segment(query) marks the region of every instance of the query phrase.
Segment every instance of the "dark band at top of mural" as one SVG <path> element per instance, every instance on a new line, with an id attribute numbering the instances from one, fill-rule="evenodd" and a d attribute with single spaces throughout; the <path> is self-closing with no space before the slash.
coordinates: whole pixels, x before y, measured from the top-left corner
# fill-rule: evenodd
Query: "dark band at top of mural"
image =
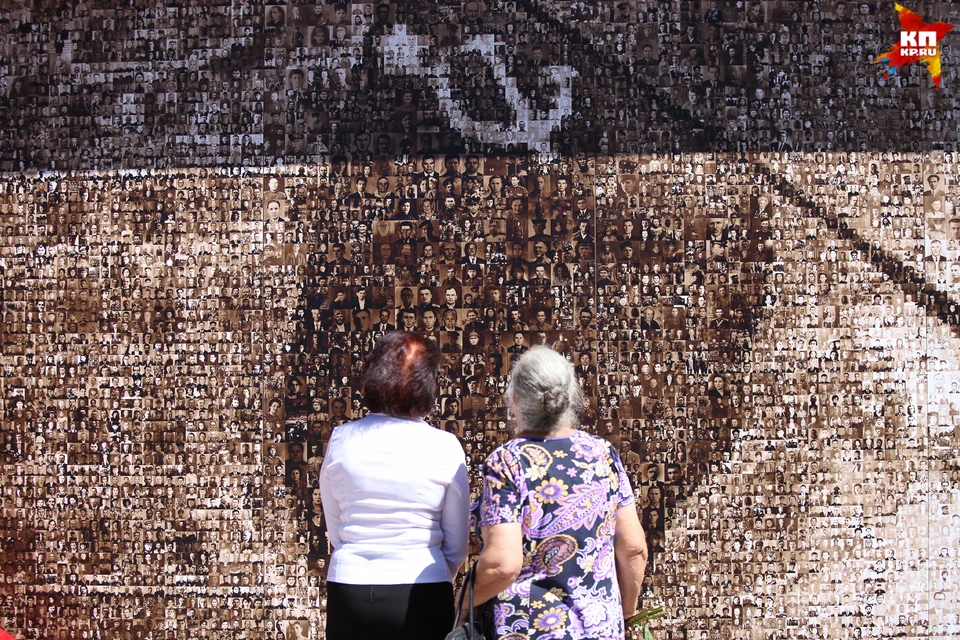
<path id="1" fill-rule="evenodd" d="M 838 3 L 820 6 L 781 0 L 748 4 L 731 0 L 688 0 L 655 6 L 637 2 L 551 2 L 492 0 L 488 2 L 443 2 L 238 4 L 159 7 L 102 3 L 38 3 L 0 17 L 0 171 L 217 165 L 259 166 L 317 161 L 342 153 L 358 158 L 469 151 L 490 153 L 531 152 L 553 154 L 691 151 L 955 151 L 956 68 L 949 35 L 936 41 L 938 72 L 912 63 L 886 78 L 883 66 L 870 64 L 900 39 L 901 28 L 892 6 Z M 931 5 L 920 12 L 927 23 L 955 20 L 944 5 Z"/>

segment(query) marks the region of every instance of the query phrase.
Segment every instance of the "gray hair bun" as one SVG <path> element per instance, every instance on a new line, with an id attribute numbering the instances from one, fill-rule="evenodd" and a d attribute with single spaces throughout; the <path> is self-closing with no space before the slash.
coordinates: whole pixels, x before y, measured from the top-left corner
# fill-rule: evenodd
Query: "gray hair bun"
<path id="1" fill-rule="evenodd" d="M 570 406 L 570 397 L 569 388 L 566 384 L 562 386 L 557 386 L 547 389 L 543 393 L 542 400 L 544 411 L 547 415 L 553 417 L 559 416 Z"/>
<path id="2" fill-rule="evenodd" d="M 549 347 L 537 345 L 524 353 L 513 369 L 507 391 L 507 398 L 521 424 L 521 431 L 539 436 L 547 436 L 561 426 L 577 427 L 578 415 L 583 406 L 583 396 L 572 365 L 567 359 Z"/>

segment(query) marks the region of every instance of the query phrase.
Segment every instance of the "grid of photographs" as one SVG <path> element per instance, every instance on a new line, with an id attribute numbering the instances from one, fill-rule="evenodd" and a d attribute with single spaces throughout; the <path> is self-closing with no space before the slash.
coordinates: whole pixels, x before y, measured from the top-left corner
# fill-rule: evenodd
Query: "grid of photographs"
<path id="1" fill-rule="evenodd" d="M 462 438 L 476 490 L 483 457 L 506 437 L 502 395 L 512 361 L 531 345 L 548 344 L 571 359 L 589 400 L 582 427 L 615 443 L 635 486 L 652 558 L 644 598 L 662 600 L 671 613 L 660 634 L 688 638 L 834 635 L 852 627 L 879 637 L 949 635 L 955 598 L 960 380 L 956 355 L 957 233 L 924 208 L 928 197 L 955 198 L 958 180 L 944 157 L 928 159 L 944 169 L 941 196 L 925 196 L 924 159 L 897 154 L 880 163 L 852 154 L 727 156 L 701 154 L 601 157 L 546 164 L 447 155 L 442 160 L 455 188 L 448 194 L 409 198 L 405 183 L 432 167 L 429 155 L 384 178 L 354 163 L 259 171 L 193 169 L 72 176 L 18 176 L 3 184 L 3 437 L 4 625 L 51 637 L 172 637 L 186 629 L 198 637 L 289 637 L 289 631 L 322 638 L 327 543 L 316 483 L 331 429 L 363 414 L 359 381 L 363 359 L 380 333 L 398 328 L 434 336 L 443 351 L 440 404 L 430 421 Z M 775 171 L 786 160 L 803 183 L 823 183 L 821 202 L 803 197 Z M 851 186 L 870 183 L 874 164 L 898 178 L 876 195 L 851 193 Z M 486 193 L 476 203 L 460 194 L 470 165 Z"/>

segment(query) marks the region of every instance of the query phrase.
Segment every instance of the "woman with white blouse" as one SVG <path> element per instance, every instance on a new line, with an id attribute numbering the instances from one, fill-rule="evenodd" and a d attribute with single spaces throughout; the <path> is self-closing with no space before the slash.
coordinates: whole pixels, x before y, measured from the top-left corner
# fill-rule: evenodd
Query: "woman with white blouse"
<path id="1" fill-rule="evenodd" d="M 454 613 L 452 582 L 467 554 L 469 485 L 463 449 L 455 435 L 435 429 L 422 419 L 435 409 L 440 352 L 436 343 L 416 334 L 391 331 L 378 340 L 364 369 L 363 399 L 372 414 L 334 429 L 320 473 L 320 487 L 329 538 L 333 549 L 328 574 L 328 616 L 326 637 L 330 640 L 375 638 L 441 640 L 449 630 Z"/>

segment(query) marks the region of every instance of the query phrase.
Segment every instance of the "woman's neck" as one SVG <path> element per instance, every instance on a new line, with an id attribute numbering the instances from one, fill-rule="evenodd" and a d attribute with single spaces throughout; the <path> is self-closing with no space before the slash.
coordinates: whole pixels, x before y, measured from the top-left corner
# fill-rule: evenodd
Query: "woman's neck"
<path id="1" fill-rule="evenodd" d="M 563 425 L 547 434 L 540 434 L 531 432 L 526 430 L 520 431 L 516 434 L 517 437 L 534 438 L 545 438 L 565 437 L 571 435 L 575 432 L 575 429 L 569 426 Z"/>

